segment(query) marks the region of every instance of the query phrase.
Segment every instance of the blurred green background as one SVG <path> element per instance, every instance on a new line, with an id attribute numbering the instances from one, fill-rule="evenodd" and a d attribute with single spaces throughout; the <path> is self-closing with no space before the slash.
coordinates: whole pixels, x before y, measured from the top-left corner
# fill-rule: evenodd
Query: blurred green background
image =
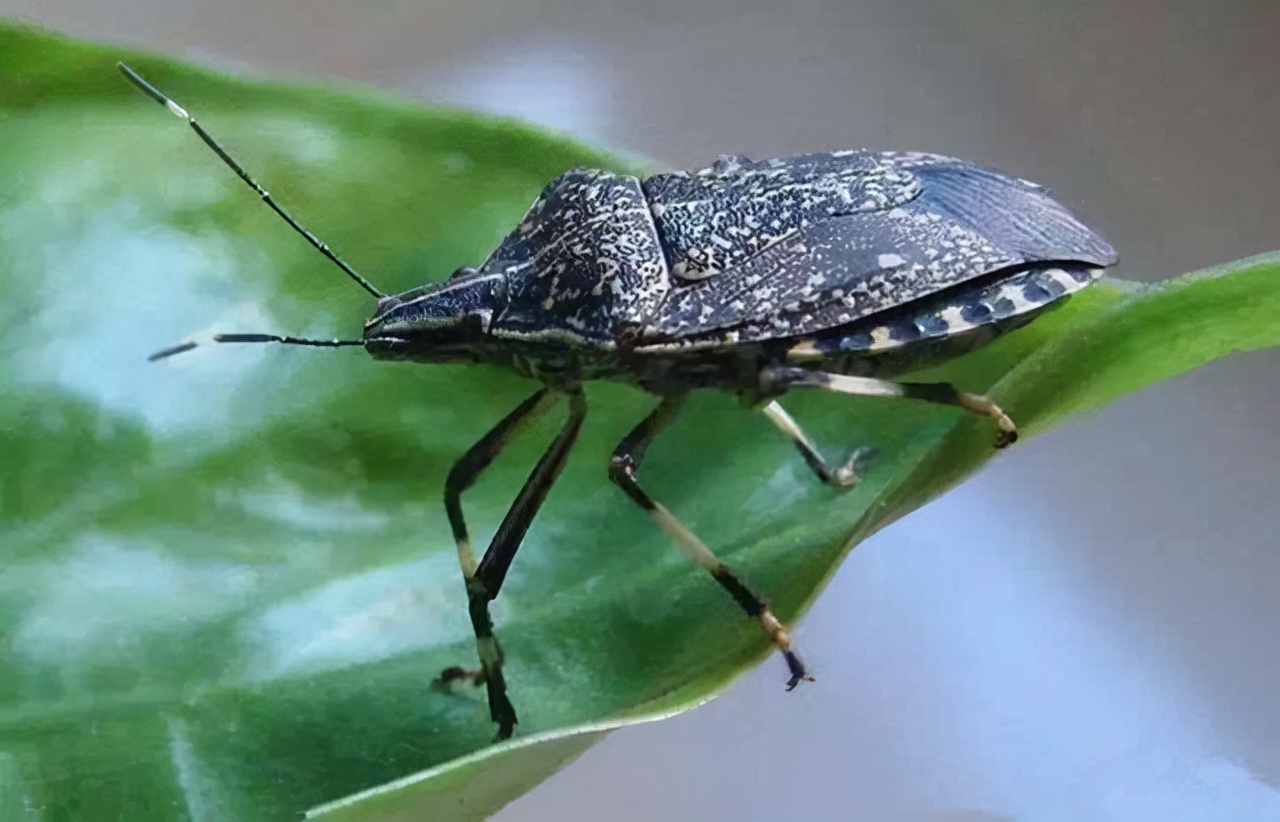
<path id="1" fill-rule="evenodd" d="M 1275 351 L 1233 358 L 1120 402 L 1093 418 L 1012 449 L 974 481 L 858 548 L 799 631 L 819 683 L 783 697 L 771 664 L 702 710 L 659 725 L 628 729 L 499 815 L 501 820 L 594 819 L 607 806 L 613 819 L 836 818 L 855 808 L 867 818 L 898 820 L 1212 820 L 1280 817 L 1280 669 L 1272 629 L 1280 620 L 1280 505 L 1280 360 Z M 1276 247 L 1280 162 L 1274 150 L 1280 107 L 1274 88 L 1280 7 L 1271 2 L 802 2 L 307 2 L 2 0 L 0 12 L 78 35 L 170 53 L 245 73 L 346 77 L 421 97 L 541 120 L 582 136 L 688 167 L 727 152 L 766 155 L 859 145 L 930 150 L 965 156 L 1047 184 L 1115 243 L 1128 279 L 1158 278 Z M 191 305 L 174 322 L 199 318 Z M 425 265 L 462 249 L 440 249 Z"/>

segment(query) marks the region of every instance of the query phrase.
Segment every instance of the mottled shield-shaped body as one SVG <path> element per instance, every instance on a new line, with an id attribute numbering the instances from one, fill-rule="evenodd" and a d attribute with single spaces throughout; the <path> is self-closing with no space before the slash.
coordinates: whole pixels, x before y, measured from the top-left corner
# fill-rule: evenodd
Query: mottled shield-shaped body
<path id="1" fill-rule="evenodd" d="M 983 305 L 993 322 L 1040 308 L 1090 281 L 1088 272 L 1115 263 L 1115 251 L 1037 185 L 953 158 L 913 153 L 846 151 L 758 161 L 726 156 L 700 172 L 660 174 L 646 179 L 589 170 L 573 170 L 549 184 L 518 226 L 480 268 L 480 274 L 506 272 L 510 301 L 493 330 L 501 335 L 623 345 L 645 351 L 690 345 L 754 343 L 806 337 L 846 328 L 855 333 L 873 318 L 925 303 L 947 310 L 938 298 L 968 287 L 969 325 L 983 323 Z M 1019 277 L 1014 288 L 1000 289 L 1000 279 Z M 1026 273 L 1062 264 L 1054 275 Z"/>

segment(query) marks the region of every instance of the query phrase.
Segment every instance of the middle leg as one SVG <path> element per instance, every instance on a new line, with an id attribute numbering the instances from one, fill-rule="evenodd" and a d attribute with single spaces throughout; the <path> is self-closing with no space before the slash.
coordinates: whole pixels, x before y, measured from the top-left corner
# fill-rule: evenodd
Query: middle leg
<path id="1" fill-rule="evenodd" d="M 783 655 L 790 673 L 786 689 L 791 690 L 802 680 L 812 680 L 799 656 L 793 648 L 790 635 L 765 602 L 747 587 L 712 550 L 650 495 L 638 482 L 636 473 L 651 443 L 674 420 L 684 401 L 683 395 L 665 397 L 654 411 L 624 438 L 615 450 L 610 462 L 609 477 L 635 502 L 644 509 L 655 523 L 677 546 L 687 558 L 707 571 L 738 603 L 749 616 L 757 619 L 774 644 Z"/>

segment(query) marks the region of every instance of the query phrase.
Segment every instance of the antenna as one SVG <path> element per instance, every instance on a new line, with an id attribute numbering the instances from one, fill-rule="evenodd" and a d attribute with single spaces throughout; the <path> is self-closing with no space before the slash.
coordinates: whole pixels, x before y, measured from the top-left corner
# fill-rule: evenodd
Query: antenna
<path id="1" fill-rule="evenodd" d="M 343 340 L 339 339 L 325 340 L 309 339 L 258 333 L 225 333 L 213 335 L 213 340 L 218 343 L 273 343 L 317 347 L 335 347 L 358 346 L 364 344 L 362 340 Z M 192 350 L 198 347 L 199 343 L 188 341 L 156 352 L 148 357 L 148 361 L 153 362 Z"/>
<path id="2" fill-rule="evenodd" d="M 249 175 L 186 110 L 162 93 L 125 64 L 118 62 L 117 66 L 127 79 L 148 96 L 165 107 L 176 116 L 185 120 L 206 145 L 251 188 L 255 191 L 268 206 L 309 243 L 375 298 L 380 299 L 386 295 L 381 292 L 294 218 L 272 198 L 270 194 Z M 295 341 L 290 338 L 280 338 L 270 341 L 291 342 L 298 344 L 330 344 Z M 179 352 L 173 348 L 159 353 L 166 356 Z M 218 341 L 243 341 L 226 339 Z M 159 359 L 157 354 L 151 359 Z"/>

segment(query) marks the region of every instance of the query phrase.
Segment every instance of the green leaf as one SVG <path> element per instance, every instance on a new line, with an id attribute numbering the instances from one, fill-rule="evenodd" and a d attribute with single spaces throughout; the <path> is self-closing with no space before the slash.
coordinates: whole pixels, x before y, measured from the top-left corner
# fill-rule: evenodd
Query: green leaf
<path id="1" fill-rule="evenodd" d="M 481 691 L 432 691 L 431 677 L 475 654 L 440 493 L 451 462 L 536 386 L 496 369 L 375 363 L 358 351 L 210 346 L 157 365 L 145 356 L 199 329 L 351 337 L 370 310 L 368 298 L 283 226 L 180 123 L 122 81 L 112 64 L 123 58 L 190 109 L 304 222 L 385 290 L 401 290 L 481 260 L 550 177 L 575 164 L 630 169 L 636 165 L 520 124 L 407 104 L 380 94 L 244 82 L 173 63 L 0 25 L 0 358 L 0 545 L 0 819 L 286 820 L 311 807 L 322 820 L 482 819 L 572 759 L 609 729 L 698 705 L 769 653 L 761 633 L 604 479 L 608 452 L 654 401 L 627 387 L 591 384 L 583 441 L 528 537 L 495 610 L 521 723 L 516 740 L 495 747 Z M 770 425 L 726 396 L 703 391 L 649 455 L 645 483 L 792 620 L 801 613 L 855 542 L 959 482 L 993 455 L 991 425 L 949 409 L 884 400 L 802 394 L 788 404 L 829 453 L 870 442 L 883 449 L 864 483 L 843 495 L 817 485 Z M 1270 255 L 1146 288 L 1103 282 L 1023 330 L 926 376 L 993 393 L 1030 435 L 1153 382 L 1234 351 L 1280 345 L 1280 256 Z M 558 421 L 552 420 L 512 447 L 463 500 L 478 544 L 484 544 Z"/>

